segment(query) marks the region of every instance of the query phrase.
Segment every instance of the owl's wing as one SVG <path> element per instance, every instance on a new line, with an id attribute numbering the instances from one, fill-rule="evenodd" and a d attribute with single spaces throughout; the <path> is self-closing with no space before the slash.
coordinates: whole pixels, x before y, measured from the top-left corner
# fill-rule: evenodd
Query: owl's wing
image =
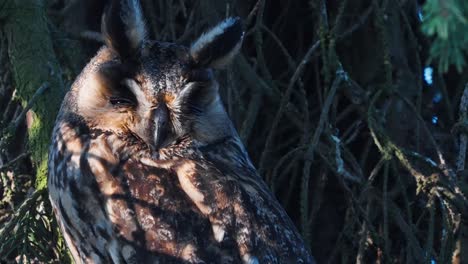
<path id="1" fill-rule="evenodd" d="M 191 158 L 182 159 L 171 167 L 178 177 L 181 188 L 204 216 L 208 217 L 215 240 L 220 243 L 230 241 L 235 244 L 244 263 L 314 263 L 296 229 L 285 212 L 252 166 L 240 142 L 233 140 L 224 142 L 211 149 L 203 149 Z"/>
<path id="2" fill-rule="evenodd" d="M 129 155 L 129 159 L 122 159 L 109 163 L 109 158 L 105 159 L 107 164 L 102 163 L 105 143 L 100 142 L 92 149 L 98 149 L 99 154 L 94 155 L 91 150 L 88 154 L 89 172 L 96 181 L 104 205 L 108 223 L 112 228 L 111 236 L 116 240 L 119 251 L 123 252 L 121 258 L 124 262 L 146 263 L 239 263 L 240 256 L 236 248 L 226 243 L 219 243 L 213 236 L 209 219 L 193 202 L 187 195 L 178 176 L 176 169 L 185 167 L 181 160 L 160 162 L 155 166 L 149 166 L 133 155 Z M 92 157 L 99 155 L 100 159 Z"/>
<path id="3" fill-rule="evenodd" d="M 68 125 L 56 129 L 49 165 L 49 192 L 52 205 L 65 238 L 74 258 L 77 263 L 240 263 L 240 257 L 235 247 L 218 243 L 213 237 L 208 218 L 202 214 L 180 187 L 179 180 L 173 170 L 163 164 L 157 167 L 142 164 L 137 158 L 127 158 L 117 157 L 115 148 L 126 148 L 124 144 L 129 143 L 115 140 L 115 136 L 102 135 L 92 140 L 81 138 Z M 127 157 L 135 157 L 130 153 Z"/>
<path id="4" fill-rule="evenodd" d="M 90 141 L 76 137 L 54 139 L 54 146 L 57 150 L 51 154 L 49 184 L 51 201 L 61 227 L 75 260 L 84 263 L 156 263 L 241 263 L 306 263 L 313 263 L 297 232 L 287 216 L 255 171 L 242 150 L 227 146 L 201 150 L 193 155 L 177 157 L 171 160 L 155 162 L 148 164 L 130 153 L 127 158 L 116 157 L 114 153 L 121 153 L 116 148 L 126 149 L 124 145 L 119 146 L 113 136 L 104 135 Z M 72 133 L 65 128 L 62 134 Z"/>

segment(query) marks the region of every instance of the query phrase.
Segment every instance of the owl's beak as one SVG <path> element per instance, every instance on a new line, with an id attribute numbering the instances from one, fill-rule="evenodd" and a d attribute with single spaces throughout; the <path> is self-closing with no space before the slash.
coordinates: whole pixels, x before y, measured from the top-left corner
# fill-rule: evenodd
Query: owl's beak
<path id="1" fill-rule="evenodd" d="M 153 114 L 154 126 L 153 145 L 156 150 L 160 149 L 166 138 L 168 132 L 168 128 L 169 124 L 168 125 L 169 117 L 169 112 L 167 107 L 165 104 L 161 104 L 154 110 Z"/>

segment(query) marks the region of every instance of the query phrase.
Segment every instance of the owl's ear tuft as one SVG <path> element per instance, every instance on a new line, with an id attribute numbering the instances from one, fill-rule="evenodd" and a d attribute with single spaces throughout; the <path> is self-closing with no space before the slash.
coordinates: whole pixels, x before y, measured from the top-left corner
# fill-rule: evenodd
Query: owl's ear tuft
<path id="1" fill-rule="evenodd" d="M 236 17 L 234 18 L 228 18 L 210 30 L 201 35 L 191 46 L 190 51 L 190 55 L 197 66 L 217 68 L 221 68 L 229 64 L 240 49 L 242 44 L 244 33 L 240 18 Z"/>
<path id="2" fill-rule="evenodd" d="M 132 56 L 138 51 L 145 40 L 147 32 L 142 11 L 138 0 L 111 0 L 103 15 L 101 29 L 107 46 L 117 52 L 123 58 Z"/>

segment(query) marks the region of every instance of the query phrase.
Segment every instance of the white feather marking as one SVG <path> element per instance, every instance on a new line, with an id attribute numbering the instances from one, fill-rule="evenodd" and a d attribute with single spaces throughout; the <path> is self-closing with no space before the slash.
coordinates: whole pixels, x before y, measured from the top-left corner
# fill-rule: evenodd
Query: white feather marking
<path id="1" fill-rule="evenodd" d="M 195 166 L 194 162 L 186 162 L 180 166 L 176 168 L 176 172 L 181 186 L 184 191 L 191 199 L 195 203 L 197 207 L 203 214 L 207 215 L 211 213 L 211 208 L 204 204 L 204 196 L 196 186 L 192 183 L 191 178 L 196 173 Z"/>
<path id="2" fill-rule="evenodd" d="M 144 230 L 148 230 L 153 229 L 155 224 L 155 220 L 152 215 L 148 214 L 143 210 L 141 210 L 140 213 L 142 216 L 140 220 L 140 223 L 142 227 Z"/>
<path id="3" fill-rule="evenodd" d="M 110 221 L 114 224 L 117 223 L 122 220 L 126 222 L 126 226 L 124 230 L 120 230 L 120 235 L 127 238 L 127 239 L 130 237 L 126 237 L 127 234 L 131 234 L 132 232 L 137 230 L 137 226 L 133 220 L 134 212 L 130 209 L 126 209 L 122 207 L 122 204 L 117 201 L 113 199 L 107 199 L 106 204 L 106 211 Z M 123 233 L 126 232 L 128 233 Z"/>
<path id="4" fill-rule="evenodd" d="M 217 224 L 212 224 L 212 228 L 214 235 L 216 241 L 218 242 L 222 242 L 224 238 L 225 232 L 225 230 L 221 225 Z"/>
<path id="5" fill-rule="evenodd" d="M 138 102 L 147 102 L 146 97 L 141 88 L 133 79 L 124 79 L 122 82 L 125 86 L 129 88 L 130 90 L 135 96 Z"/>
<path id="6" fill-rule="evenodd" d="M 195 246 L 191 244 L 187 244 L 183 249 L 181 253 L 181 258 L 184 260 L 188 261 L 196 257 L 196 250 L 197 250 Z"/>
<path id="7" fill-rule="evenodd" d="M 140 161 L 143 164 L 152 167 L 167 169 L 173 168 L 171 167 L 174 166 L 174 162 L 172 161 L 159 160 L 155 160 L 148 158 L 141 158 Z"/>
<path id="8" fill-rule="evenodd" d="M 236 18 L 228 18 L 210 30 L 202 34 L 192 45 L 190 49 L 190 52 L 192 55 L 197 53 L 202 49 L 209 43 L 213 41 L 217 37 L 226 31 L 226 29 L 230 27 L 236 22 Z"/>

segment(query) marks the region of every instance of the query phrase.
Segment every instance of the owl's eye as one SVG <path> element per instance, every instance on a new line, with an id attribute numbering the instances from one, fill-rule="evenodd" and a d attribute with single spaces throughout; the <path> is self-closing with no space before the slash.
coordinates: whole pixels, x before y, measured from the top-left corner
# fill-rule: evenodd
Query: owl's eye
<path id="1" fill-rule="evenodd" d="M 134 105 L 134 102 L 131 100 L 127 98 L 119 97 L 110 97 L 109 100 L 110 104 L 111 104 L 116 107 L 129 107 Z"/>
<path id="2" fill-rule="evenodd" d="M 129 107 L 135 106 L 137 101 L 135 96 L 131 90 L 130 85 L 138 85 L 132 80 L 127 80 L 121 82 L 120 84 L 113 87 L 113 94 L 108 98 L 109 102 L 112 106 L 120 108 Z"/>

